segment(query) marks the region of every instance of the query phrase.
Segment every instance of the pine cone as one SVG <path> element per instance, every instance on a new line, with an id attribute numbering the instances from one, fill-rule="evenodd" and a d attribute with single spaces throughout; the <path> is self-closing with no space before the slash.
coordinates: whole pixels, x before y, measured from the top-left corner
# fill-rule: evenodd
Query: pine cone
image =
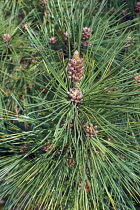
<path id="1" fill-rule="evenodd" d="M 86 27 L 85 26 L 82 30 L 82 39 L 84 40 L 88 40 L 91 36 L 91 29 Z"/>
<path id="2" fill-rule="evenodd" d="M 72 80 L 74 82 L 80 82 L 82 80 L 84 72 L 84 67 L 83 63 L 84 59 L 79 57 L 79 55 L 78 51 L 75 51 L 72 59 L 69 59 L 68 68 L 68 74 L 69 74 L 68 78 Z"/>

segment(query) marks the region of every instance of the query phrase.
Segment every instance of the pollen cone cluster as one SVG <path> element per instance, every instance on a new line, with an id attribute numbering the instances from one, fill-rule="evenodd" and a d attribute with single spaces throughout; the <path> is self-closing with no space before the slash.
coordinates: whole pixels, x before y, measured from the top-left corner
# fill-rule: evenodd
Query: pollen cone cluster
<path id="1" fill-rule="evenodd" d="M 84 27 L 82 30 L 82 39 L 86 41 L 87 40 L 91 37 L 91 29 L 87 27 Z"/>
<path id="2" fill-rule="evenodd" d="M 64 38 L 67 42 L 68 38 L 70 38 L 71 36 L 71 34 L 70 33 L 66 31 L 64 34 Z"/>
<path id="3" fill-rule="evenodd" d="M 53 148 L 54 144 L 49 144 L 51 145 L 46 145 L 42 147 L 42 150 L 46 152 L 47 152 Z"/>
<path id="4" fill-rule="evenodd" d="M 135 75 L 134 80 L 136 80 L 135 84 L 140 83 L 140 75 L 136 76 Z"/>
<path id="5" fill-rule="evenodd" d="M 137 2 L 135 6 L 135 12 L 139 13 L 140 11 L 140 2 Z"/>
<path id="6" fill-rule="evenodd" d="M 78 51 L 75 51 L 72 59 L 69 59 L 68 68 L 69 79 L 71 79 L 73 83 L 79 82 L 83 79 L 84 69 L 84 65 L 83 63 L 84 59 L 79 57 L 79 55 Z"/>
<path id="7" fill-rule="evenodd" d="M 56 37 L 51 37 L 50 39 L 49 37 L 49 41 L 51 44 L 55 44 L 57 41 Z"/>
<path id="8" fill-rule="evenodd" d="M 96 132 L 96 135 L 99 131 L 98 132 L 98 127 L 97 126 L 93 126 L 93 124 L 89 125 L 88 126 L 85 122 L 84 126 L 85 128 L 86 136 L 91 138 L 92 140 L 94 137 Z"/>
<path id="9" fill-rule="evenodd" d="M 6 41 L 10 39 L 11 38 L 10 34 L 3 34 L 2 38 L 4 39 L 2 40 L 6 40 Z"/>
<path id="10" fill-rule="evenodd" d="M 77 88 L 71 88 L 69 92 L 67 92 L 69 97 L 71 98 L 71 101 L 74 101 L 78 106 L 80 102 L 83 97 L 82 91 Z"/>
<path id="11" fill-rule="evenodd" d="M 72 122 L 69 124 L 70 130 L 73 130 L 74 126 L 73 122 Z M 65 123 L 61 124 L 61 126 L 65 126 L 66 122 L 66 120 L 62 121 Z M 67 128 L 68 130 L 68 125 Z"/>
<path id="12" fill-rule="evenodd" d="M 44 6 L 46 5 L 44 4 L 46 4 L 48 0 L 40 0 L 41 5 Z"/>

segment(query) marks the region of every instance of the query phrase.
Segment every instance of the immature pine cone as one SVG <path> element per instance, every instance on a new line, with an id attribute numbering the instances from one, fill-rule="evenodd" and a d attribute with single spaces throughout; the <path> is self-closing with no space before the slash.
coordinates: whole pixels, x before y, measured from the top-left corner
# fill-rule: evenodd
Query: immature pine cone
<path id="1" fill-rule="evenodd" d="M 140 2 L 137 2 L 135 6 L 135 12 L 139 13 L 140 11 Z"/>
<path id="2" fill-rule="evenodd" d="M 11 38 L 10 34 L 3 34 L 2 38 L 4 39 L 2 40 L 6 40 L 6 41 L 10 39 Z"/>
<path id="3" fill-rule="evenodd" d="M 71 87 L 70 92 L 67 92 L 69 97 L 71 98 L 71 101 L 75 102 L 77 106 L 78 105 L 79 105 L 80 102 L 83 97 L 82 91 L 76 88 L 72 88 Z"/>
<path id="4" fill-rule="evenodd" d="M 74 53 L 73 58 L 71 59 L 69 59 L 68 68 L 68 74 L 69 74 L 68 78 L 72 80 L 74 82 L 80 82 L 82 80 L 84 71 L 84 65 L 83 63 L 84 59 L 79 57 L 79 54 L 77 50 Z"/>
<path id="5" fill-rule="evenodd" d="M 91 29 L 86 27 L 85 26 L 82 30 L 82 39 L 84 40 L 88 40 L 91 36 Z"/>
<path id="6" fill-rule="evenodd" d="M 49 37 L 49 41 L 51 44 L 55 44 L 57 41 L 56 37 L 51 37 L 50 39 Z"/>

